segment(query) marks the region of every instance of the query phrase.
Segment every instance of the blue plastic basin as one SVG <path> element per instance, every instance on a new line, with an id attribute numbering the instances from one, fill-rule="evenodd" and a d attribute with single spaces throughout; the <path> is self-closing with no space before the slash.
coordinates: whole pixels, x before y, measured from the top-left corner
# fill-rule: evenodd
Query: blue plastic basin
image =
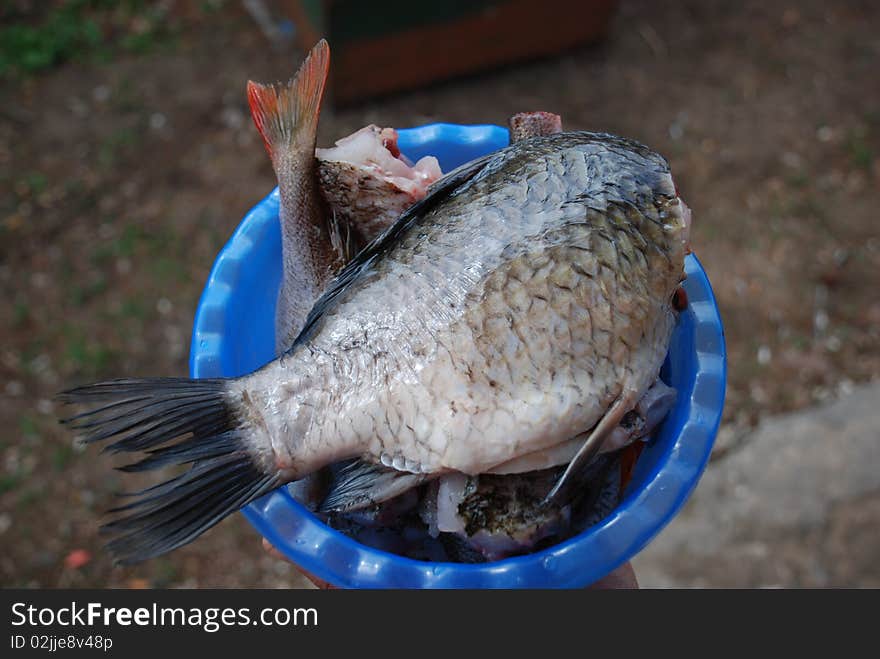
<path id="1" fill-rule="evenodd" d="M 460 588 L 579 587 L 591 584 L 639 552 L 675 515 L 696 485 L 707 462 L 722 413 L 726 376 L 726 363 L 723 330 L 711 286 L 698 260 L 692 255 L 686 259 L 688 309 L 681 314 L 662 373 L 664 379 L 678 390 L 678 401 L 651 444 L 642 452 L 622 502 L 606 519 L 573 538 L 535 554 L 475 565 L 415 561 L 365 546 L 323 524 L 281 488 L 252 503 L 243 512 L 258 531 L 287 556 L 313 575 L 341 587 Z M 217 258 L 195 314 L 190 363 L 192 377 L 238 376 L 253 371 L 273 358 L 275 306 L 281 271 L 281 247 L 278 217 L 279 201 L 277 189 L 260 202 L 246 216 Z M 400 150 L 414 160 L 424 155 L 437 155 L 444 171 L 508 144 L 508 131 L 502 127 L 435 124 L 400 131 Z"/>

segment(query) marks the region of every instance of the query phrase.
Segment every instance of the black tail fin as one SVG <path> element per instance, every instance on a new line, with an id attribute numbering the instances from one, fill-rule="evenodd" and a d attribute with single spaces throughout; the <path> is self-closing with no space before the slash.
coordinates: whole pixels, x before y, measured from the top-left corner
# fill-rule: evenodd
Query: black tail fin
<path id="1" fill-rule="evenodd" d="M 230 403 L 224 379 L 151 378 L 108 381 L 68 390 L 57 396 L 62 402 L 87 405 L 92 409 L 61 421 L 80 434 L 86 443 L 114 439 L 103 449 L 112 453 L 145 451 L 148 455 L 138 462 L 122 467 L 121 471 L 138 472 L 173 465 L 191 464 L 189 470 L 163 483 L 125 496 L 136 497 L 134 501 L 109 511 L 124 514 L 101 528 L 117 535 L 107 545 L 120 564 L 132 564 L 165 553 L 190 542 L 225 517 L 281 484 L 277 474 L 267 474 L 256 464 L 246 446 L 241 424 Z"/>

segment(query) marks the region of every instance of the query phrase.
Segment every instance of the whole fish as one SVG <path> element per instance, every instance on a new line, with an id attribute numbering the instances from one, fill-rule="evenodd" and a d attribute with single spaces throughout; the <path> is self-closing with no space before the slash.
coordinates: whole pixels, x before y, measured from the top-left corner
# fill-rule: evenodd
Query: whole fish
<path id="1" fill-rule="evenodd" d="M 673 296 L 684 275 L 688 214 L 675 189 L 666 160 L 640 144 L 607 134 L 566 132 L 523 140 L 453 171 L 344 268 L 316 303 L 289 352 L 253 373 L 232 379 L 151 378 L 110 381 L 69 390 L 62 398 L 93 408 L 68 420 L 89 441 L 114 439 L 110 451 L 148 451 L 148 456 L 127 469 L 137 471 L 175 464 L 193 464 L 187 472 L 138 494 L 107 527 L 119 535 L 108 545 L 123 564 L 145 559 L 186 544 L 231 513 L 283 483 L 300 479 L 331 463 L 354 458 L 374 471 L 361 470 L 349 496 L 381 479 L 398 492 L 446 473 L 481 474 L 537 458 L 584 434 L 584 439 L 546 499 L 555 500 L 656 380 L 674 324 Z"/>
<path id="2" fill-rule="evenodd" d="M 388 499 L 396 492 L 383 490 L 385 483 L 375 477 L 375 471 L 369 464 L 351 465 L 331 470 L 316 480 L 310 478 L 290 485 L 290 493 L 313 511 L 328 510 L 327 523 L 367 544 L 415 558 L 423 558 L 432 538 L 439 538 L 444 554 L 442 560 L 491 560 L 534 550 L 539 543 L 562 540 L 604 516 L 620 495 L 619 481 L 606 488 L 608 496 L 591 498 L 593 505 L 577 505 L 600 484 L 594 483 L 598 458 L 576 480 L 577 487 L 573 499 L 547 504 L 543 501 L 560 472 L 553 466 L 567 464 L 584 439 L 581 435 L 551 451 L 506 464 L 503 475 L 488 474 L 466 477 L 457 472 L 441 475 L 426 491 L 421 487 L 420 520 L 415 521 L 405 511 L 412 497 L 398 496 Z M 646 439 L 675 403 L 675 391 L 658 380 L 605 440 L 599 452 L 616 453 L 637 439 Z M 515 113 L 509 120 L 511 142 L 562 132 L 562 121 L 559 115 L 543 111 Z M 371 490 L 360 485 L 358 498 L 347 496 L 353 485 L 364 479 L 372 479 Z"/>
<path id="3" fill-rule="evenodd" d="M 309 53 L 297 73 L 288 83 L 267 85 L 249 81 L 247 91 L 252 117 L 262 137 L 278 180 L 282 242 L 282 277 L 276 312 L 276 355 L 286 351 L 298 334 L 310 309 L 330 280 L 362 245 L 371 240 L 401 214 L 404 209 L 425 196 L 427 187 L 442 175 L 436 158 L 428 156 L 413 165 L 402 158 L 398 148 L 396 131 L 370 125 L 339 141 L 331 149 L 316 149 L 316 137 L 322 99 L 329 69 L 330 51 L 326 40 L 321 40 Z"/>

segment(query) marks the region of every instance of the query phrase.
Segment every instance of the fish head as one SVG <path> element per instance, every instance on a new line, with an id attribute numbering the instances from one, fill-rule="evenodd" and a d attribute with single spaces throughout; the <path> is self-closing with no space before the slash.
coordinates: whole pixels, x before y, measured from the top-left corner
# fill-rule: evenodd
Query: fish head
<path id="1" fill-rule="evenodd" d="M 401 153 L 398 144 L 398 132 L 394 129 L 369 125 L 337 141 L 334 147 L 316 150 L 321 193 L 333 214 L 347 222 L 365 243 L 371 240 L 394 222 L 404 210 L 425 196 L 430 185 L 442 176 L 438 160 L 432 156 L 426 156 L 414 163 Z"/>
<path id="2" fill-rule="evenodd" d="M 336 142 L 334 147 L 316 149 L 316 157 L 324 164 L 335 163 L 351 165 L 359 178 L 360 187 L 380 187 L 378 183 L 387 183 L 393 189 L 409 193 L 415 201 L 424 196 L 429 185 L 440 178 L 442 174 L 437 157 L 427 156 L 414 163 L 401 153 L 398 144 L 398 131 L 389 127 L 382 128 L 371 124 Z"/>

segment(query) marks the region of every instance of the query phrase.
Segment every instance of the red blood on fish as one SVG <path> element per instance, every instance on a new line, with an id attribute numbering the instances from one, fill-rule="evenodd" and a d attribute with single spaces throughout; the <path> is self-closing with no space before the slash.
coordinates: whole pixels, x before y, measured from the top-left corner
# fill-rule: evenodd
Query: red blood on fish
<path id="1" fill-rule="evenodd" d="M 679 287 L 674 292 L 672 300 L 672 305 L 675 310 L 680 312 L 686 310 L 688 305 L 688 300 L 686 292 L 683 287 Z"/>
<path id="2" fill-rule="evenodd" d="M 384 128 L 381 132 L 382 142 L 382 146 L 387 149 L 394 158 L 400 159 L 401 153 L 397 144 L 398 136 L 397 131 L 391 128 Z"/>
<path id="3" fill-rule="evenodd" d="M 645 446 L 645 442 L 636 441 L 626 447 L 621 451 L 620 464 L 620 471 L 621 475 L 620 484 L 620 493 L 622 494 L 631 479 L 637 460 Z"/>

